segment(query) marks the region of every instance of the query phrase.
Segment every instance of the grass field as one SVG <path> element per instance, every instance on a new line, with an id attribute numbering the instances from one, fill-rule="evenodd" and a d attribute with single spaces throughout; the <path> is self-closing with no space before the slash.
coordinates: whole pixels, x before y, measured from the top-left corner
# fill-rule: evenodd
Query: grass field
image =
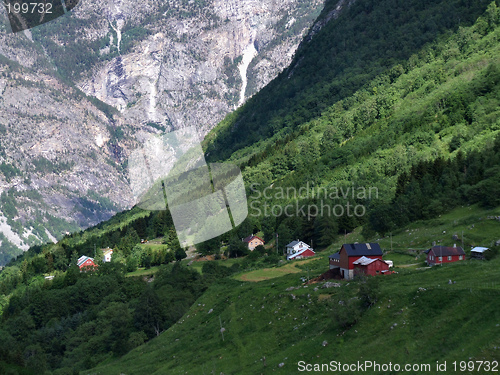
<path id="1" fill-rule="evenodd" d="M 298 273 L 303 271 L 296 267 L 294 263 L 290 263 L 280 267 L 268 268 L 261 269 L 248 272 L 235 276 L 235 279 L 243 281 L 249 281 L 256 282 L 270 279 L 286 275 L 292 273 Z"/>
<path id="2" fill-rule="evenodd" d="M 156 266 L 148 269 L 144 268 L 138 268 L 136 271 L 130 272 L 125 276 L 129 277 L 144 276 L 152 275 L 158 271 L 160 267 Z"/>
<path id="3" fill-rule="evenodd" d="M 150 249 L 154 251 L 160 250 L 161 249 L 167 247 L 167 245 L 161 243 L 161 240 L 153 240 L 146 243 L 144 243 L 140 244 L 141 247 L 146 250 L 146 249 Z"/>
<path id="4" fill-rule="evenodd" d="M 219 264 L 227 267 L 231 267 L 233 264 L 241 262 L 244 258 L 240 258 L 238 259 L 233 258 L 231 259 L 218 260 Z M 201 274 L 202 274 L 202 270 L 204 262 L 206 261 L 195 261 L 190 264 L 190 267 L 196 270 Z M 188 263 L 193 259 L 186 259 L 182 261 L 187 264 Z"/>
<path id="5" fill-rule="evenodd" d="M 308 270 L 311 270 L 311 274 L 314 272 L 318 272 L 328 264 L 324 253 L 323 256 L 318 256 L 311 258 L 302 260 L 292 261 L 283 265 L 278 267 L 266 268 L 245 272 L 234 276 L 234 279 L 242 281 L 257 282 L 283 276 L 289 274 L 303 273 L 307 274 Z"/>

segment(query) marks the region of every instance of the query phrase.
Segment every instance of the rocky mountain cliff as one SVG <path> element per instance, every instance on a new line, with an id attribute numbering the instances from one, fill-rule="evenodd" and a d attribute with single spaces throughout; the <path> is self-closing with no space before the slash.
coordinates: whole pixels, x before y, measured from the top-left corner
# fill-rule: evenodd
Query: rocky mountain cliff
<path id="1" fill-rule="evenodd" d="M 228 113 L 265 85 L 290 63 L 292 57 L 305 32 L 319 13 L 321 1 L 286 0 L 278 1 L 221 1 L 144 1 L 140 9 L 133 0 L 115 0 L 106 2 L 85 2 L 74 11 L 76 20 L 90 20 L 83 24 L 84 33 L 79 27 L 68 28 L 68 40 L 61 41 L 57 32 L 45 32 L 37 38 L 45 47 L 57 66 L 64 69 L 69 60 L 61 60 L 60 56 L 71 53 L 75 46 L 83 45 L 95 62 L 88 59 L 83 69 L 76 68 L 68 74 L 82 91 L 118 109 L 127 123 L 155 123 L 157 127 L 168 130 L 195 125 L 205 134 Z M 51 25 L 51 29 L 62 29 L 65 20 L 61 19 Z"/>
<path id="2" fill-rule="evenodd" d="M 101 2 L 82 1 L 71 13 L 36 28 L 15 34 L 9 33 L 5 13 L 0 14 L 0 232 L 1 252 L 11 254 L 30 245 L 59 238 L 66 233 L 95 224 L 134 203 L 128 186 L 126 166 L 127 156 L 147 134 L 196 125 L 202 137 L 224 117 L 270 81 L 289 64 L 302 37 L 321 10 L 322 2 L 299 0 L 262 1 L 182 0 L 169 1 L 147 0 L 139 3 L 129 0 L 109 0 Z"/>

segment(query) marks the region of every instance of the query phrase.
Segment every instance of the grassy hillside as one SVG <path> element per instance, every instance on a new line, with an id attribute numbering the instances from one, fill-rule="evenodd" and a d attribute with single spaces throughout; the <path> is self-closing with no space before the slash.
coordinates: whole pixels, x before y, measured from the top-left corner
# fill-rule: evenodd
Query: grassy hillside
<path id="1" fill-rule="evenodd" d="M 289 286 L 301 286 L 297 274 L 262 282 L 256 285 L 227 280 L 212 288 L 204 294 L 176 326 L 148 344 L 133 351 L 116 363 L 111 363 L 83 373 L 88 374 L 188 374 L 217 373 L 234 374 L 279 373 L 287 374 L 298 373 L 297 361 L 309 363 L 329 363 L 332 359 L 344 363 L 368 360 L 384 363 L 418 363 L 435 365 L 436 361 L 447 361 L 449 370 L 452 361 L 469 360 L 494 360 L 499 358 L 499 277 L 496 271 L 500 263 L 496 260 L 490 263 L 470 262 L 427 270 L 404 272 L 380 279 L 378 288 L 371 291 L 377 294 L 377 301 L 366 310 L 355 305 L 363 298 L 362 282 L 343 283 L 340 288 L 314 290 L 313 286 L 288 292 Z M 219 318 L 225 330 L 222 342 Z M 368 373 L 388 373 L 384 371 L 369 371 Z M 457 284 L 447 285 L 450 278 Z M 328 346 L 322 347 L 323 341 L 328 341 Z"/>
<path id="2" fill-rule="evenodd" d="M 430 269 L 421 267 L 423 257 L 419 257 L 418 264 L 410 267 L 405 266 L 415 263 L 414 255 L 405 255 L 401 250 L 425 248 L 433 241 L 441 241 L 445 246 L 453 242 L 452 234 L 463 231 L 465 247 L 476 244 L 487 245 L 500 234 L 500 222 L 486 218 L 500 214 L 500 208 L 486 210 L 471 206 L 456 209 L 438 219 L 413 223 L 393 235 L 393 253 L 388 238 L 380 240 L 386 259 L 394 259 L 396 274 L 368 280 L 342 281 L 340 288 L 321 288 L 322 283 L 303 287 L 303 278 L 316 276 L 328 269 L 328 255 L 337 250 L 343 241 L 339 240 L 315 259 L 294 262 L 280 267 L 240 273 L 221 280 L 207 290 L 193 305 L 180 321 L 159 337 L 133 351 L 116 361 L 111 361 L 81 374 L 207 374 L 212 373 L 237 374 L 298 373 L 298 362 L 315 363 L 328 363 L 333 360 L 345 363 L 368 360 L 379 363 L 420 364 L 434 365 L 447 361 L 449 374 L 456 373 L 451 366 L 453 361 L 484 360 L 498 360 L 500 355 L 500 277 L 497 272 L 500 262 L 498 257 L 491 261 L 468 261 Z M 341 240 L 352 242 L 364 239 L 357 230 Z M 371 374 L 384 374 L 388 371 L 367 371 Z M 475 244 L 474 235 L 484 240 Z M 224 342 L 220 331 L 221 323 L 224 330 Z M 409 371 L 417 375 L 425 371 Z M 466 374 L 479 372 L 457 371 Z M 421 242 L 415 242 L 416 233 Z"/>

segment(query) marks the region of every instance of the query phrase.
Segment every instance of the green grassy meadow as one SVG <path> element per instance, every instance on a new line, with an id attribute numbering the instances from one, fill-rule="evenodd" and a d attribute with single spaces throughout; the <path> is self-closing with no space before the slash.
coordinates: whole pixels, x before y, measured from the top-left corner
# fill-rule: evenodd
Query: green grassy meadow
<path id="1" fill-rule="evenodd" d="M 309 259 L 298 261 L 288 263 L 280 267 L 266 268 L 255 270 L 249 272 L 245 272 L 235 276 L 235 279 L 242 281 L 251 281 L 256 282 L 271 279 L 289 274 L 304 272 L 297 266 L 304 266 L 312 261 L 317 260 L 313 258 Z"/>

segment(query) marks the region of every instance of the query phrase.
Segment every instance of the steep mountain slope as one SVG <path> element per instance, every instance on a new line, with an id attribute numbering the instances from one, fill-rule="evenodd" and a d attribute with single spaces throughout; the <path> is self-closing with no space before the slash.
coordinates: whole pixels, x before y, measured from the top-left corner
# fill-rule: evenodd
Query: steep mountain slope
<path id="1" fill-rule="evenodd" d="M 207 138 L 207 153 L 213 160 L 226 159 L 236 151 L 263 140 L 281 131 L 287 132 L 318 116 L 336 102 L 351 95 L 376 76 L 406 61 L 426 44 L 446 33 L 456 31 L 460 25 L 470 25 L 486 10 L 487 3 L 479 0 L 469 1 L 456 0 L 450 1 L 433 0 L 400 2 L 396 0 L 366 1 L 327 1 L 324 10 L 297 52 L 291 65 L 256 97 L 249 101 L 244 107 L 227 117 Z"/>
<path id="2" fill-rule="evenodd" d="M 303 33 L 316 17 L 322 5 L 320 1 L 309 2 L 294 0 L 275 2 L 235 1 L 231 2 L 145 1 L 140 6 L 129 0 L 83 2 L 69 14 L 36 28 L 15 34 L 8 33 L 6 15 L 1 13 L 0 50 L 0 140 L 1 250 L 0 265 L 13 254 L 34 244 L 59 239 L 66 233 L 95 224 L 134 204 L 127 178 L 126 162 L 131 150 L 148 134 L 195 125 L 202 136 L 237 105 L 254 93 L 288 65 Z"/>
<path id="3" fill-rule="evenodd" d="M 461 204 L 480 202 L 487 206 L 498 206 L 498 180 L 499 82 L 498 7 L 492 2 L 471 27 L 459 27 L 456 33 L 446 33 L 413 54 L 407 61 L 397 64 L 368 82 L 365 75 L 342 75 L 335 81 L 324 80 L 318 85 L 336 85 L 346 79 L 358 80 L 364 84 L 352 94 L 327 107 L 327 99 L 311 95 L 308 100 L 324 107 L 320 114 L 314 116 L 317 106 L 307 107 L 304 102 L 290 110 L 289 114 L 296 110 L 314 119 L 296 124 L 293 116 L 275 117 L 272 126 L 254 122 L 259 116 L 272 116 L 292 104 L 284 101 L 272 111 L 256 110 L 253 103 L 277 98 L 282 91 L 270 96 L 277 87 L 290 88 L 294 78 L 279 77 L 244 107 L 229 116 L 207 137 L 207 152 L 212 159 L 222 157 L 231 149 L 238 149 L 228 159 L 241 165 L 248 190 L 251 223 L 263 230 L 267 241 L 273 237 L 273 233 L 279 232 L 284 242 L 300 237 L 318 244 L 328 244 L 331 238 L 365 224 L 365 230 L 383 234 L 412 220 L 428 218 Z M 312 49 L 315 40 L 326 40 L 332 34 L 324 27 L 310 42 Z M 297 78 L 301 81 L 316 75 L 311 61 L 312 71 Z M 347 212 L 349 204 L 358 208 L 357 214 Z M 299 97 L 304 91 L 297 91 L 294 95 Z M 258 131 L 253 132 L 253 125 L 258 126 Z"/>
<path id="4" fill-rule="evenodd" d="M 3 60 L 1 64 L 0 130 L 1 134 L 0 159 L 0 189 L 2 233 L 2 248 L 7 245 L 7 240 L 25 250 L 30 245 L 42 241 L 54 240 L 69 232 L 109 218 L 112 214 L 133 204 L 122 164 L 126 159 L 126 150 L 136 142 L 131 137 L 134 127 L 121 128 L 119 119 L 113 120 L 113 111 L 104 104 L 87 97 L 80 91 L 51 74 L 33 70 L 8 60 Z"/>

